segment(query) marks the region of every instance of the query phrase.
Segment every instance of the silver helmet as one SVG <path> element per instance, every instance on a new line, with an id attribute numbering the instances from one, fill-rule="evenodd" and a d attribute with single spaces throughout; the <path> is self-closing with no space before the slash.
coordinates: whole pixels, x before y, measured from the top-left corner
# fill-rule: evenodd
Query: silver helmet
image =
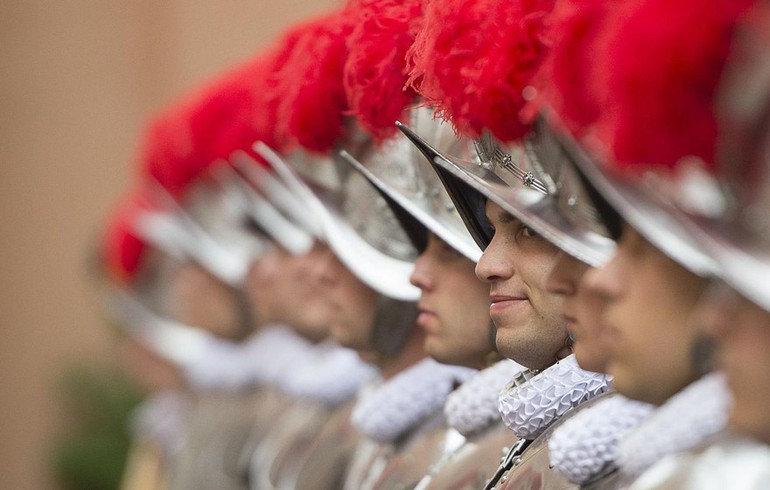
<path id="1" fill-rule="evenodd" d="M 266 146 L 260 144 L 256 147 L 259 154 L 270 163 L 289 189 L 299 196 L 308 211 L 319 221 L 323 230 L 323 238 L 341 261 L 364 283 L 385 297 L 403 301 L 415 301 L 419 296 L 419 290 L 409 282 L 409 278 L 413 269 L 416 252 L 396 218 L 384 200 L 364 177 L 358 173 L 341 171 L 339 175 L 339 189 L 314 189 L 291 168 L 281 157 Z M 328 169 L 340 171 L 342 167 L 332 159 L 320 159 L 311 165 L 326 165 Z"/>
<path id="2" fill-rule="evenodd" d="M 202 183 L 193 190 L 188 205 L 189 211 L 184 208 L 159 185 L 153 189 L 155 198 L 160 202 L 156 209 L 138 216 L 134 224 L 137 233 L 148 242 L 181 260 L 189 259 L 197 263 L 223 282 L 237 288 L 243 284 L 252 259 L 260 254 L 264 248 L 264 244 L 258 237 L 250 236 L 241 229 L 241 211 L 233 206 L 227 195 L 214 189 L 207 183 Z"/>
<path id="3" fill-rule="evenodd" d="M 419 250 L 426 246 L 427 230 L 434 234 L 473 262 L 477 262 L 481 255 L 481 251 L 467 230 L 455 206 L 429 162 L 425 160 L 420 151 L 403 135 L 397 135 L 385 141 L 376 152 L 371 152 L 366 159 L 359 160 L 344 150 L 340 155 L 378 189 L 395 214 L 400 220 L 409 237 Z M 434 118 L 431 110 L 427 108 L 416 108 L 410 112 L 410 125 L 428 138 L 438 148 L 450 154 L 467 155 L 473 151 L 470 142 L 455 135 L 450 125 Z"/>
<path id="4" fill-rule="evenodd" d="M 241 214 L 256 225 L 267 237 L 293 255 L 301 255 L 306 253 L 313 247 L 313 237 L 304 229 L 285 216 L 268 200 L 229 165 L 224 165 L 219 168 L 216 176 L 223 190 L 224 196 L 229 199 L 233 207 L 238 209 Z"/>
<path id="5" fill-rule="evenodd" d="M 402 127 L 402 131 L 417 145 L 434 166 L 474 238 L 484 249 L 491 239 L 491 232 L 485 219 L 485 201 L 490 199 L 555 245 L 583 262 L 596 266 L 608 260 L 614 250 L 614 243 L 599 219 L 583 181 L 573 165 L 566 144 L 541 120 L 522 143 L 503 145 L 487 132 L 475 141 L 476 157 L 472 160 L 465 160 L 440 152 L 411 130 Z"/>

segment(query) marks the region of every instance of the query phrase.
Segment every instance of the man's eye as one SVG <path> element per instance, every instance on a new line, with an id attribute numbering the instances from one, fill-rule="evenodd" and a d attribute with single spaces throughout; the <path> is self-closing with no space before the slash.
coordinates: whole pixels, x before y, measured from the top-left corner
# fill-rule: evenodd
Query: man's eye
<path id="1" fill-rule="evenodd" d="M 485 219 L 482 221 L 483 227 L 484 227 L 488 229 L 489 231 L 493 233 L 495 229 L 493 225 L 491 223 L 489 219 Z"/>
<path id="2" fill-rule="evenodd" d="M 520 231 L 521 235 L 527 238 L 532 238 L 537 237 L 540 235 L 538 233 L 528 226 L 522 225 L 520 229 Z"/>

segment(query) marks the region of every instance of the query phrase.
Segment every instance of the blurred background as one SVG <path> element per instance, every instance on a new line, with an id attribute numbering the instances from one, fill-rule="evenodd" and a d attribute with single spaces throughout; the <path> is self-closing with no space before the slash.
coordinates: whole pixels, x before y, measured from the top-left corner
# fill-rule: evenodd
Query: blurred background
<path id="1" fill-rule="evenodd" d="M 137 138 L 147 117 L 222 69 L 253 54 L 293 22 L 340 3 L 334 0 L 90 0 L 4 0 L 0 5 L 0 135 L 3 156 L 0 165 L 0 271 L 0 476 L 0 489 L 60 489 L 54 478 L 58 448 L 75 423 L 70 397 L 79 393 L 66 377 L 78 368 L 109 370 L 117 355 L 113 333 L 101 315 L 96 294 L 86 275 L 87 257 L 101 224 L 130 179 Z M 89 387 L 81 381 L 80 390 L 88 393 Z"/>

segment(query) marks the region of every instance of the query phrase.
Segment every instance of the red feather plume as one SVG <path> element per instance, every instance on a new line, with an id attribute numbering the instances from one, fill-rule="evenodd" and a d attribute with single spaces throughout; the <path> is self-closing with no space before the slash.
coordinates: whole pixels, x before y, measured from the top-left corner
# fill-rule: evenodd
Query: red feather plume
<path id="1" fill-rule="evenodd" d="M 348 55 L 344 67 L 344 84 L 350 109 L 362 127 L 379 141 L 395 133 L 396 128 L 394 124 L 403 114 L 406 108 L 415 101 L 416 93 L 412 88 L 406 86 L 407 79 L 405 61 L 407 51 L 413 43 L 417 28 L 422 16 L 422 0 L 360 0 L 357 6 L 354 26 L 347 40 Z"/>
<path id="2" fill-rule="evenodd" d="M 189 108 L 186 100 L 184 104 L 179 104 L 168 109 L 150 121 L 142 138 L 139 156 L 140 176 L 142 180 L 148 179 L 159 183 L 172 195 L 177 198 L 181 197 L 191 181 L 200 173 L 199 162 L 194 159 L 195 151 L 189 124 Z"/>
<path id="3" fill-rule="evenodd" d="M 672 168 L 684 157 L 697 156 L 709 167 L 714 167 L 717 126 L 713 109 L 714 97 L 730 46 L 734 28 L 739 17 L 749 2 L 742 0 L 713 0 L 694 8 L 692 3 L 681 0 L 644 0 L 626 17 L 618 22 L 614 35 L 607 38 L 607 61 L 600 65 L 605 71 L 599 74 L 600 80 L 606 83 L 606 110 L 598 128 L 600 137 L 607 142 L 619 167 L 628 170 L 651 165 Z"/>
<path id="4" fill-rule="evenodd" d="M 603 39 L 608 29 L 607 23 L 619 15 L 609 16 L 609 10 L 616 8 L 625 8 L 634 2 L 615 2 L 611 0 L 557 0 L 551 18 L 549 29 L 549 43 L 551 47 L 548 54 L 535 78 L 534 84 L 537 89 L 537 97 L 529 111 L 536 112 L 545 104 L 554 112 L 559 122 L 575 136 L 579 136 L 598 119 L 601 109 L 600 92 L 595 79 L 595 65 L 605 59 L 606 44 Z"/>
<path id="5" fill-rule="evenodd" d="M 516 140 L 529 132 L 529 125 L 521 120 L 520 113 L 525 103 L 523 91 L 529 85 L 547 50 L 545 31 L 547 17 L 553 6 L 553 0 L 449 0 L 430 3 L 426 8 L 423 26 L 409 54 L 410 66 L 410 83 L 431 105 L 436 105 L 441 116 L 450 120 L 461 133 L 476 138 L 485 128 L 504 141 Z"/>
<path id="6" fill-rule="evenodd" d="M 133 228 L 135 219 L 139 213 L 147 209 L 148 205 L 139 196 L 132 196 L 121 201 L 108 221 L 102 236 L 101 249 L 101 256 L 107 273 L 111 279 L 130 285 L 136 278 L 141 268 L 143 258 L 148 246 L 143 240 L 138 237 Z"/>
<path id="7" fill-rule="evenodd" d="M 345 39 L 351 28 L 347 11 L 337 11 L 303 24 L 301 31 L 297 31 L 291 49 L 284 52 L 285 58 L 275 60 L 277 70 L 274 74 L 275 88 L 273 96 L 277 102 L 276 115 L 277 140 L 281 142 L 280 150 L 286 152 L 298 145 L 315 152 L 326 153 L 332 150 L 336 141 L 345 133 L 345 114 L 348 109 L 342 78 L 346 49 Z"/>
<path id="8" fill-rule="evenodd" d="M 250 152 L 253 141 L 266 139 L 257 122 L 262 115 L 259 96 L 259 78 L 265 76 L 265 70 L 268 64 L 264 57 L 257 57 L 238 67 L 229 71 L 202 91 L 198 98 L 199 102 L 190 116 L 190 128 L 197 158 L 201 159 L 201 168 L 206 169 L 210 164 L 219 159 L 227 159 L 237 150 Z"/>

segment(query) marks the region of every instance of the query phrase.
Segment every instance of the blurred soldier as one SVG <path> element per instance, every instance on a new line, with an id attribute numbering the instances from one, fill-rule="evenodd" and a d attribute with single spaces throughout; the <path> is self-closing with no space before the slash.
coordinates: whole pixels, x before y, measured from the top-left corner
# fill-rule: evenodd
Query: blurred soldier
<path id="1" fill-rule="evenodd" d="M 729 401 L 721 375 L 709 373 L 708 345 L 692 321 L 692 314 L 717 266 L 702 250 L 699 243 L 675 217 L 675 203 L 688 202 L 688 206 L 702 206 L 710 200 L 698 189 L 715 165 L 716 121 L 711 107 L 736 21 L 745 10 L 745 4 L 717 7 L 707 19 L 692 11 L 684 2 L 663 3 L 652 0 L 633 5 L 607 6 L 601 29 L 589 54 L 598 61 L 583 69 L 584 83 L 562 80 L 549 100 L 557 106 L 558 123 L 580 141 L 585 154 L 573 147 L 572 157 L 601 198 L 621 217 L 620 227 L 605 205 L 598 205 L 608 227 L 616 229 L 617 251 L 609 262 L 583 276 L 581 286 L 599 299 L 601 332 L 607 336 L 610 355 L 605 366 L 617 390 L 626 397 L 657 405 L 652 414 L 625 436 L 616 452 L 622 486 L 631 482 L 664 456 L 691 448 L 711 438 L 724 427 Z M 647 81 L 642 87 L 629 81 L 643 78 Z M 672 60 L 688 59 L 685 67 Z M 574 51 L 563 51 L 578 59 Z"/>
<path id="2" fill-rule="evenodd" d="M 731 25 L 730 55 L 720 76 L 717 94 L 711 102 L 717 130 L 714 168 L 695 166 L 687 172 L 678 166 L 681 173 L 662 198 L 676 205 L 673 213 L 716 264 L 718 279 L 712 279 L 695 313 L 695 323 L 716 345 L 715 365 L 723 370 L 732 398 L 727 431 L 701 441 L 696 441 L 683 452 L 664 458 L 646 472 L 634 483 L 633 488 L 765 488 L 770 480 L 770 434 L 766 407 L 768 400 L 768 322 L 770 306 L 766 277 L 769 270 L 767 222 L 768 196 L 768 86 L 770 71 L 766 56 L 768 45 L 767 30 L 770 23 L 770 11 L 766 2 L 755 2 L 747 12 L 742 12 L 736 27 Z"/>
<path id="3" fill-rule="evenodd" d="M 147 211 L 147 201 L 137 194 L 123 200 L 104 227 L 100 259 L 104 268 L 102 293 L 105 297 L 106 313 L 113 323 L 127 333 L 121 343 L 121 363 L 126 373 L 147 393 L 147 398 L 137 412 L 133 422 L 132 447 L 120 487 L 126 490 L 141 489 L 166 489 L 168 482 L 168 464 L 179 448 L 184 418 L 190 403 L 183 394 L 186 381 L 180 365 L 187 359 L 185 350 L 190 347 L 189 354 L 205 340 L 189 328 L 168 326 L 149 307 L 149 301 L 158 291 L 160 272 L 158 265 L 163 259 L 161 250 L 154 248 L 138 236 L 134 228 L 136 216 Z M 188 344 L 180 349 L 174 344 L 186 339 Z M 161 342 L 164 338 L 171 339 L 172 343 Z"/>
<path id="4" fill-rule="evenodd" d="M 285 63 L 280 84 L 282 109 L 277 119 L 279 125 L 294 121 L 290 134 L 300 149 L 289 145 L 281 150 L 296 169 L 305 169 L 305 179 L 325 173 L 327 183 L 324 187 L 319 179 L 303 181 L 275 154 L 263 146 L 261 152 L 290 186 L 316 214 L 314 219 L 322 225 L 322 237 L 328 243 L 326 296 L 334 309 L 331 333 L 341 344 L 356 350 L 361 357 L 372 362 L 380 371 L 383 381 L 361 396 L 353 412 L 353 423 L 365 439 L 358 447 L 345 483 L 346 488 L 379 488 L 379 478 L 387 463 L 421 440 L 424 433 L 441 424 L 445 397 L 470 370 L 464 368 L 444 366 L 425 358 L 424 332 L 415 326 L 418 311 L 415 302 L 420 292 L 408 282 L 416 252 L 385 202 L 362 176 L 329 158 L 339 148 L 345 148 L 352 154 L 360 156 L 370 141 L 362 132 L 349 130 L 354 121 L 342 117 L 347 113 L 345 98 L 337 98 L 343 88 L 342 65 L 338 60 L 344 60 L 346 37 L 339 37 L 330 21 L 306 42 L 301 38 L 296 44 L 307 49 Z M 397 481 L 412 485 L 421 477 L 426 466 L 417 461 L 398 472 Z M 325 122 L 311 127 L 305 123 L 316 118 Z M 416 450 L 410 453 L 421 458 L 432 456 Z M 330 68 L 319 70 L 318 65 Z"/>

